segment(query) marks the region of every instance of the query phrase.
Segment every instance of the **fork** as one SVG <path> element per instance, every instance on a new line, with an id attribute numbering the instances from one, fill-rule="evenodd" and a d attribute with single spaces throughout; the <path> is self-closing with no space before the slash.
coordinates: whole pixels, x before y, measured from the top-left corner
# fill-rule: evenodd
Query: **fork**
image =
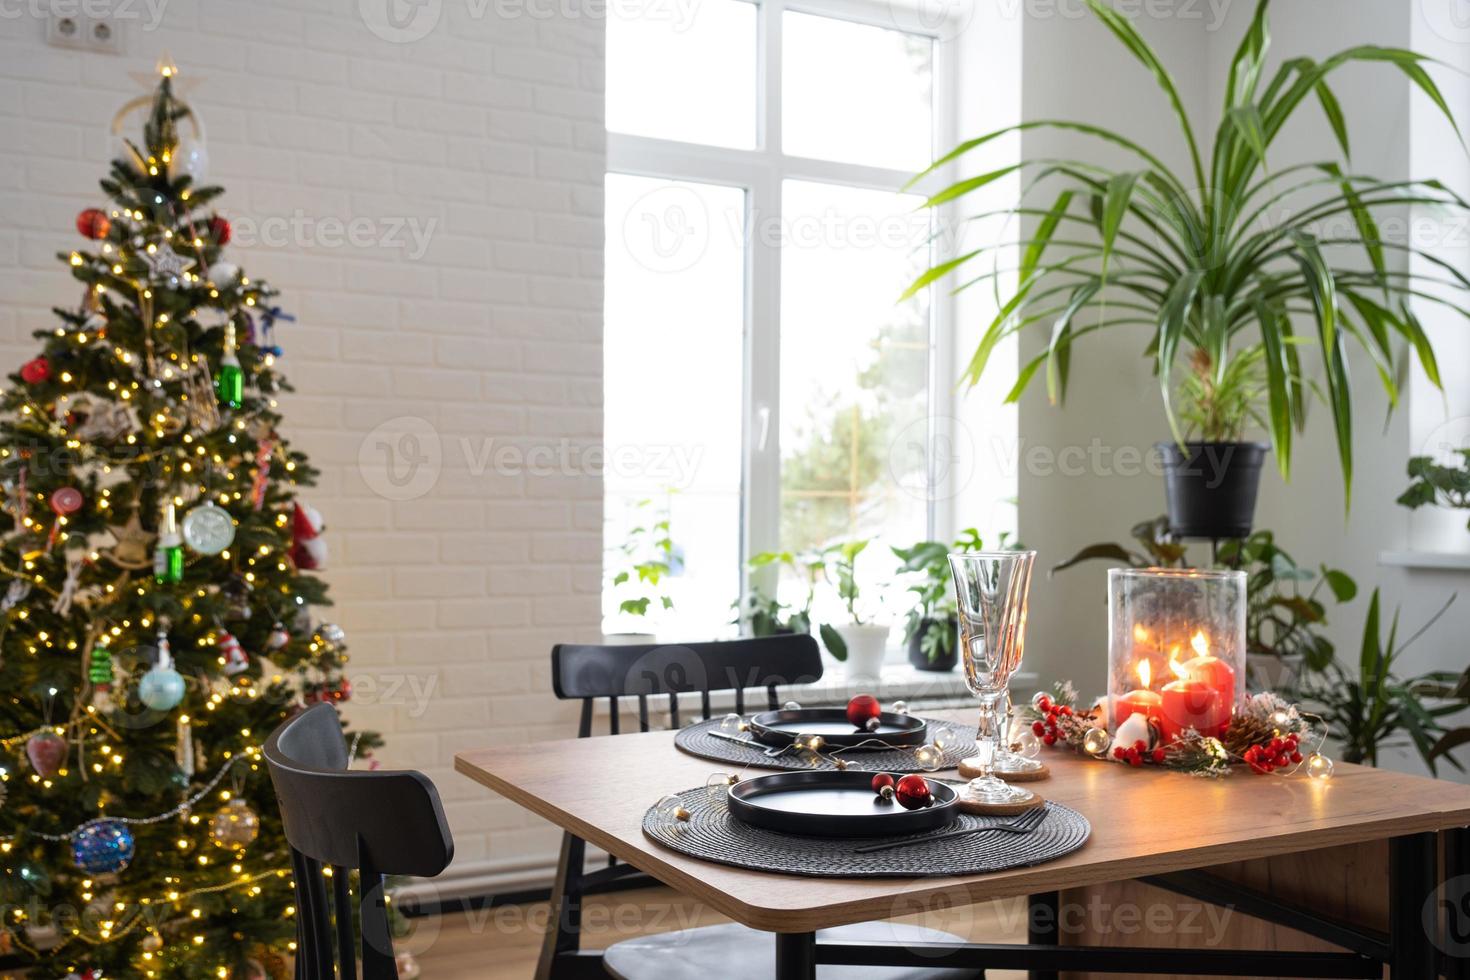
<path id="1" fill-rule="evenodd" d="M 1037 829 L 1047 816 L 1048 805 L 1044 804 L 1004 822 L 979 827 L 963 829 L 930 836 L 871 844 L 856 848 L 854 853 L 871 853 L 960 837 L 972 834 L 994 831 L 1017 834 L 1027 834 Z"/>

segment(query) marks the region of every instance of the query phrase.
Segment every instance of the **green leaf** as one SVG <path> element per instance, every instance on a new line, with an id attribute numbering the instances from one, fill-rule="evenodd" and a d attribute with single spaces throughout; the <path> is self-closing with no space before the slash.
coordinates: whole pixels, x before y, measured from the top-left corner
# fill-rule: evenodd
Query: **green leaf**
<path id="1" fill-rule="evenodd" d="M 1250 26 L 1243 38 L 1232 61 L 1225 92 L 1226 110 L 1234 106 L 1248 104 L 1253 98 L 1270 40 L 1267 14 L 1270 0 L 1259 0 Z"/>
<path id="2" fill-rule="evenodd" d="M 1054 574 L 1067 569 L 1085 561 L 1099 559 L 1120 562 L 1126 565 L 1135 565 L 1135 555 L 1117 543 L 1100 543 L 1084 547 L 1068 559 L 1052 567 L 1049 574 Z"/>
<path id="3" fill-rule="evenodd" d="M 901 294 L 898 301 L 902 302 L 916 294 L 936 280 L 985 251 L 983 248 L 974 250 L 962 256 L 940 263 L 925 271 Z"/>
<path id="4" fill-rule="evenodd" d="M 1133 192 L 1140 175 L 1137 171 L 1114 174 L 1108 181 L 1099 224 L 1102 242 L 1101 279 L 1106 282 L 1109 261 L 1116 238 L 1124 217 L 1128 211 Z"/>
<path id="5" fill-rule="evenodd" d="M 1351 154 L 1348 131 L 1343 113 L 1335 95 L 1324 80 L 1314 87 L 1315 93 L 1346 159 L 1350 159 Z"/>
<path id="6" fill-rule="evenodd" d="M 924 202 L 922 207 L 933 207 L 955 199 L 985 186 L 1018 170 L 1027 164 L 1021 163 L 1008 166 L 960 181 L 939 191 Z"/>
<path id="7" fill-rule="evenodd" d="M 1324 564 L 1321 569 L 1324 580 L 1328 585 L 1336 600 L 1340 603 L 1351 601 L 1357 594 L 1357 584 L 1353 578 L 1340 570 L 1327 568 Z"/>
<path id="8" fill-rule="evenodd" d="M 1019 280 L 1024 281 L 1029 280 L 1035 272 L 1044 251 L 1051 240 L 1061 219 L 1068 209 L 1075 195 L 1075 191 L 1067 190 L 1060 194 L 1051 208 L 1039 224 L 1035 235 L 1024 253 L 1019 269 Z"/>
<path id="9" fill-rule="evenodd" d="M 1075 290 L 1067 307 L 1054 324 L 1048 351 L 1047 364 L 1047 388 L 1050 401 L 1054 404 L 1060 404 L 1064 399 L 1069 370 L 1071 320 L 1099 291 L 1100 283 L 1095 280 L 1083 284 Z"/>
<path id="10" fill-rule="evenodd" d="M 1290 381 L 1291 366 L 1285 355 L 1283 338 L 1280 329 L 1280 317 L 1257 298 L 1255 308 L 1260 327 L 1267 376 L 1269 428 L 1279 470 L 1284 480 L 1289 477 L 1293 434 L 1293 392 Z"/>
<path id="11" fill-rule="evenodd" d="M 1177 441 L 1183 441 L 1172 407 L 1170 380 L 1176 352 L 1187 323 L 1188 311 L 1204 275 L 1203 270 L 1191 269 L 1178 279 L 1169 292 L 1159 316 L 1157 351 L 1157 370 L 1170 425 Z"/>
<path id="12" fill-rule="evenodd" d="M 1100 0 L 1085 0 L 1088 7 L 1128 49 L 1139 60 L 1150 70 L 1170 101 L 1188 146 L 1195 176 L 1195 187 L 1204 188 L 1207 184 L 1196 139 L 1182 100 L 1172 77 L 1152 49 L 1127 19 Z"/>
<path id="13" fill-rule="evenodd" d="M 1368 701 L 1372 701 L 1382 680 L 1381 676 L 1384 658 L 1380 642 L 1379 626 L 1380 616 L 1379 592 L 1376 587 L 1371 596 L 1369 608 L 1363 634 L 1360 655 L 1360 675 Z"/>
<path id="14" fill-rule="evenodd" d="M 1447 732 L 1436 741 L 1431 749 L 1427 758 L 1437 759 L 1470 742 L 1470 728 L 1462 727 Z"/>
<path id="15" fill-rule="evenodd" d="M 833 658 L 840 662 L 845 662 L 848 653 L 846 643 L 840 634 L 833 626 L 824 623 L 819 626 L 819 634 L 824 645 Z"/>
<path id="16" fill-rule="evenodd" d="M 1266 141 L 1263 125 L 1259 111 L 1253 104 L 1232 109 L 1228 114 L 1229 121 L 1256 157 L 1263 169 L 1266 169 Z"/>

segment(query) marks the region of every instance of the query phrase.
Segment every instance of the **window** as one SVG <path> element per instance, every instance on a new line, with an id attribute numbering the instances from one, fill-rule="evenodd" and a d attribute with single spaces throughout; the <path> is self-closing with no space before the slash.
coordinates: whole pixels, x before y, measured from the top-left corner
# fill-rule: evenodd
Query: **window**
<path id="1" fill-rule="evenodd" d="M 872 541 L 858 564 L 867 615 L 896 623 L 903 615 L 890 547 L 935 532 L 936 467 L 930 465 L 935 398 L 949 393 L 941 317 L 925 294 L 899 302 L 903 290 L 929 262 L 930 216 L 904 187 L 948 137 L 933 93 L 944 75 L 942 46 L 928 35 L 897 30 L 886 7 L 861 0 L 812 0 L 812 4 L 704 0 L 694 7 L 611 5 L 608 25 L 605 396 L 605 630 L 695 639 L 733 632 L 734 605 L 747 587 L 747 560 L 763 551 L 810 552 L 857 538 Z M 783 599 L 805 594 L 802 582 L 781 581 Z"/>

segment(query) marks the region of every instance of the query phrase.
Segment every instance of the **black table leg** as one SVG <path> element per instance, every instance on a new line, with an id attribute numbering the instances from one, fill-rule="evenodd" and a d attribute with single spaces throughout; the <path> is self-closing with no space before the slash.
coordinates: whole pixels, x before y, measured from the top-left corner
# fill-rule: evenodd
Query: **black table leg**
<path id="1" fill-rule="evenodd" d="M 1444 891 L 1440 896 L 1440 908 L 1444 917 L 1443 956 L 1441 972 L 1449 980 L 1470 980 L 1470 913 L 1470 902 L 1465 901 L 1470 892 L 1470 848 L 1470 828 L 1457 828 L 1444 832 L 1444 864 L 1443 873 Z"/>
<path id="2" fill-rule="evenodd" d="M 1390 839 L 1390 937 L 1391 951 L 1390 974 L 1392 980 L 1420 980 L 1436 974 L 1436 934 L 1426 932 L 1423 912 L 1425 904 L 1436 890 L 1438 857 L 1436 833 L 1418 833 Z"/>
<path id="3" fill-rule="evenodd" d="M 1028 896 L 1028 943 L 1034 945 L 1058 945 L 1060 940 L 1059 925 L 1059 893 L 1055 891 Z M 1029 974 L 1030 980 L 1057 980 L 1058 975 L 1055 971 L 1045 970 L 1030 970 Z"/>
<path id="4" fill-rule="evenodd" d="M 775 937 L 776 941 L 776 980 L 814 980 L 816 965 L 816 945 L 814 931 L 804 933 L 777 933 Z"/>

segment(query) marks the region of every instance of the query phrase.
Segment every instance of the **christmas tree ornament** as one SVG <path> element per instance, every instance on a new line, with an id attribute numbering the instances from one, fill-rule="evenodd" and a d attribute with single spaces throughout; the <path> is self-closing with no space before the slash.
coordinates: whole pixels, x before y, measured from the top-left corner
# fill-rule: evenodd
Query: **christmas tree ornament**
<path id="1" fill-rule="evenodd" d="M 1318 780 L 1326 780 L 1332 777 L 1335 766 L 1331 759 L 1318 753 L 1313 753 L 1306 761 L 1306 771 L 1309 777 Z"/>
<path id="2" fill-rule="evenodd" d="M 915 774 L 908 774 L 899 779 L 894 787 L 895 797 L 900 805 L 909 810 L 919 809 L 929 806 L 933 800 L 932 791 L 926 779 L 922 776 Z"/>
<path id="3" fill-rule="evenodd" d="M 82 508 L 83 498 L 81 492 L 74 487 L 64 486 L 52 492 L 49 503 L 52 509 L 58 516 L 66 516 L 74 513 Z"/>
<path id="4" fill-rule="evenodd" d="M 56 733 L 48 730 L 36 733 L 26 741 L 26 755 L 35 773 L 44 779 L 50 779 L 57 775 L 65 761 L 68 753 L 67 743 Z"/>
<path id="5" fill-rule="evenodd" d="M 184 561 L 182 539 L 178 526 L 174 502 L 170 501 L 166 504 L 162 523 L 154 555 L 154 579 L 159 584 L 175 584 L 181 582 L 183 577 Z"/>
<path id="6" fill-rule="evenodd" d="M 138 690 L 139 700 L 150 709 L 157 711 L 169 711 L 179 704 L 185 692 L 184 679 L 174 667 L 166 635 L 160 630 L 158 642 L 157 660 L 141 679 Z"/>
<path id="7" fill-rule="evenodd" d="M 282 650 L 290 641 L 290 633 L 282 623 L 278 621 L 273 624 L 267 640 L 267 649 L 273 651 Z"/>
<path id="8" fill-rule="evenodd" d="M 0 612 L 9 612 L 21 604 L 28 596 L 32 588 L 30 582 L 16 579 L 11 581 L 6 590 L 5 596 L 0 602 Z"/>
<path id="9" fill-rule="evenodd" d="M 208 219 L 207 226 L 210 233 L 218 246 L 226 246 L 232 239 L 232 230 L 230 222 L 221 215 L 215 214 Z"/>
<path id="10" fill-rule="evenodd" d="M 243 404 L 243 371 L 236 353 L 236 343 L 235 326 L 233 321 L 225 325 L 223 351 L 216 374 L 215 383 L 219 404 L 224 407 L 238 410 Z"/>
<path id="11" fill-rule="evenodd" d="M 185 779 L 191 779 L 197 770 L 196 748 L 193 737 L 192 722 L 189 716 L 182 713 L 178 718 L 176 728 L 175 761 Z"/>
<path id="12" fill-rule="evenodd" d="M 269 481 L 270 465 L 275 446 L 275 440 L 273 434 L 262 438 L 258 445 L 255 460 L 255 470 L 252 480 L 251 499 L 253 510 L 260 511 L 264 504 Z"/>
<path id="13" fill-rule="evenodd" d="M 112 654 L 105 643 L 99 641 L 92 649 L 89 654 L 88 679 L 94 691 L 110 691 L 115 678 Z"/>
<path id="14" fill-rule="evenodd" d="M 197 132 L 193 135 L 186 134 L 180 137 L 178 144 L 168 158 L 167 171 L 169 178 L 174 181 L 187 175 L 195 185 L 203 180 L 207 172 L 208 164 L 208 154 L 202 132 Z M 191 113 L 189 118 L 194 119 Z"/>
<path id="15" fill-rule="evenodd" d="M 152 561 L 148 555 L 155 536 L 143 528 L 139 514 L 135 510 L 124 525 L 109 527 L 108 532 L 114 537 L 116 544 L 108 551 L 108 556 L 112 563 L 124 568 L 137 569 L 148 567 Z"/>
<path id="16" fill-rule="evenodd" d="M 34 385 L 43 383 L 51 378 L 51 366 L 48 358 L 44 356 L 39 356 L 24 363 L 19 370 L 22 380 L 28 384 Z"/>
<path id="17" fill-rule="evenodd" d="M 346 640 L 345 631 L 338 625 L 334 623 L 322 623 L 317 630 L 317 634 L 321 639 L 335 647 L 344 644 Z"/>
<path id="18" fill-rule="evenodd" d="M 880 772 L 874 775 L 872 779 L 871 784 L 874 793 L 881 794 L 884 787 L 892 787 L 895 783 L 893 776 L 887 773 Z"/>
<path id="19" fill-rule="evenodd" d="M 85 237 L 94 240 L 99 240 L 106 237 L 111 227 L 111 221 L 106 212 L 96 208 L 88 208 L 79 212 L 76 218 L 76 227 L 79 233 Z"/>
<path id="20" fill-rule="evenodd" d="M 228 602 L 227 613 L 228 618 L 238 620 L 248 620 L 252 614 L 250 604 L 253 588 L 243 575 L 233 572 L 218 589 Z"/>
<path id="21" fill-rule="evenodd" d="M 233 796 L 226 805 L 214 814 L 210 824 L 210 838 L 216 846 L 235 849 L 246 847 L 255 841 L 259 832 L 259 817 L 245 800 L 238 796 Z"/>
<path id="22" fill-rule="evenodd" d="M 217 644 L 223 663 L 223 671 L 228 676 L 236 676 L 249 668 L 249 658 L 239 641 L 234 635 L 228 632 L 221 632 Z"/>
<path id="23" fill-rule="evenodd" d="M 274 332 L 275 326 L 278 321 L 289 322 L 295 322 L 296 316 L 284 313 L 280 306 L 267 306 L 260 311 L 261 332 L 259 339 L 254 342 L 262 353 L 275 357 L 280 357 L 283 353 L 282 349 L 276 342 Z"/>
<path id="24" fill-rule="evenodd" d="M 155 932 L 151 932 L 143 938 L 140 945 L 146 952 L 156 952 L 162 948 L 163 942 L 161 936 Z"/>
<path id="25" fill-rule="evenodd" d="M 175 281 L 195 265 L 195 261 L 175 252 L 167 241 L 157 244 L 151 244 L 142 251 L 142 258 L 149 268 L 151 275 L 157 280 L 170 282 Z"/>
<path id="26" fill-rule="evenodd" d="M 320 570 L 325 568 L 328 555 L 326 543 L 322 535 L 324 524 L 319 511 L 299 500 L 293 503 L 292 528 L 293 542 L 290 555 L 297 568 L 303 570 Z"/>
<path id="27" fill-rule="evenodd" d="M 239 266 L 226 261 L 218 261 L 209 267 L 207 271 L 207 279 L 218 288 L 227 288 L 234 285 L 240 274 Z"/>
<path id="28" fill-rule="evenodd" d="M 222 420 L 218 404 L 218 395 L 215 382 L 206 363 L 201 360 L 193 364 L 184 375 L 183 390 L 188 425 L 196 432 L 207 433 L 215 431 L 221 424 Z"/>
<path id="29" fill-rule="evenodd" d="M 876 698 L 868 694 L 859 694 L 849 700 L 846 707 L 846 717 L 850 724 L 859 729 L 864 729 L 870 720 L 878 718 L 881 713 L 881 706 Z"/>
<path id="30" fill-rule="evenodd" d="M 942 766 L 944 752 L 933 744 L 926 744 L 918 747 L 914 750 L 914 762 L 922 769 L 926 771 L 936 771 Z"/>
<path id="31" fill-rule="evenodd" d="M 78 870 L 91 874 L 109 874 L 121 872 L 127 868 L 135 853 L 134 837 L 126 825 L 117 819 L 100 818 L 84 824 L 72 834 L 71 841 L 73 858 Z"/>
<path id="32" fill-rule="evenodd" d="M 184 542 L 196 552 L 209 555 L 219 554 L 233 543 L 235 536 L 235 523 L 229 512 L 209 499 L 186 512 L 182 522 L 182 534 Z"/>

